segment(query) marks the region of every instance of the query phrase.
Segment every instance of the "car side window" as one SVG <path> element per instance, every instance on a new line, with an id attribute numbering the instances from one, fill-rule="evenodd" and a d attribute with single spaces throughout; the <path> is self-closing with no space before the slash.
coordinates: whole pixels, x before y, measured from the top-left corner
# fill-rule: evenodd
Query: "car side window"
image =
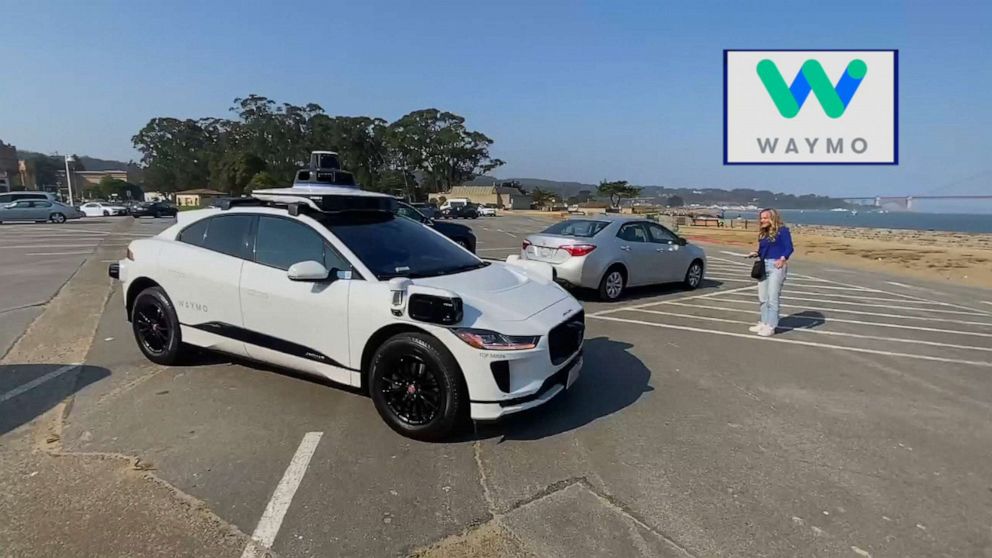
<path id="1" fill-rule="evenodd" d="M 403 205 L 399 205 L 397 211 L 399 215 L 413 220 L 419 222 L 423 221 L 421 215 L 415 209 Z"/>
<path id="2" fill-rule="evenodd" d="M 641 224 L 637 223 L 630 223 L 622 226 L 617 235 L 620 239 L 631 242 L 648 242 L 647 234 Z"/>
<path id="3" fill-rule="evenodd" d="M 192 224 L 181 231 L 177 237 L 177 240 L 189 244 L 202 247 L 208 224 L 209 219 L 203 219 Z"/>
<path id="4" fill-rule="evenodd" d="M 21 209 L 25 208 L 29 208 L 33 205 L 31 201 L 18 201 L 11 207 Z"/>
<path id="5" fill-rule="evenodd" d="M 648 228 L 652 242 L 664 244 L 676 244 L 677 237 L 670 231 L 659 225 L 651 223 L 646 225 Z"/>
<path id="6" fill-rule="evenodd" d="M 348 270 L 352 267 L 315 231 L 304 223 L 280 217 L 260 216 L 255 241 L 255 261 L 260 264 L 285 270 L 294 264 L 306 261 L 316 261 L 322 263 L 327 269 Z"/>
<path id="7" fill-rule="evenodd" d="M 247 243 L 254 215 L 224 215 L 208 219 L 206 234 L 203 239 L 202 247 L 231 256 L 247 259 L 248 255 Z"/>

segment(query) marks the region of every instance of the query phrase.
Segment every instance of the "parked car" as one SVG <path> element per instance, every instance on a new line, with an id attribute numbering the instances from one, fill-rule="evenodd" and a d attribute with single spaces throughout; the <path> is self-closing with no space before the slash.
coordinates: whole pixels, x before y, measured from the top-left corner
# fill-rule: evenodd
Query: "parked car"
<path id="1" fill-rule="evenodd" d="M 463 205 L 451 205 L 446 209 L 442 209 L 441 216 L 446 219 L 465 218 L 477 219 L 479 217 L 478 206 L 474 204 L 468 203 Z"/>
<path id="2" fill-rule="evenodd" d="M 0 206 L 8 204 L 16 201 L 25 200 L 45 200 L 55 202 L 59 201 L 55 194 L 47 192 L 29 191 L 18 191 L 16 192 L 10 192 L 0 193 Z"/>
<path id="3" fill-rule="evenodd" d="M 478 207 L 478 212 L 480 216 L 497 216 L 497 209 L 495 205 L 491 204 L 486 204 Z"/>
<path id="4" fill-rule="evenodd" d="M 454 245 L 437 232 L 394 213 L 396 200 L 388 195 L 349 189 L 306 187 L 254 191 L 252 199 L 230 201 L 227 206 L 180 213 L 178 223 L 154 237 L 131 241 L 126 258 L 109 266 L 109 275 L 123 282 L 123 304 L 138 348 L 150 361 L 167 366 L 179 362 L 190 346 L 211 349 L 323 377 L 366 392 L 383 420 L 398 433 L 415 439 L 445 439 L 465 420 L 492 420 L 542 405 L 572 386 L 583 364 L 584 316 L 582 305 L 552 280 L 552 267 L 511 257 L 505 262 L 484 261 Z"/>
<path id="5" fill-rule="evenodd" d="M 413 205 L 402 202 L 398 202 L 397 209 L 397 214 L 421 223 L 434 229 L 463 247 L 470 252 L 475 253 L 477 241 L 475 236 L 471 228 L 467 226 L 455 223 L 448 223 L 432 219 L 423 214 Z"/>
<path id="6" fill-rule="evenodd" d="M 522 243 L 521 258 L 549 263 L 555 267 L 557 280 L 568 285 L 598 290 L 600 298 L 606 301 L 618 300 L 627 287 L 676 282 L 683 282 L 687 289 L 696 289 L 702 282 L 706 265 L 705 252 L 661 225 L 638 216 L 601 216 L 568 219 L 554 224 L 538 234 L 528 236 Z"/>
<path id="7" fill-rule="evenodd" d="M 93 201 L 82 204 L 79 208 L 87 217 L 97 216 L 109 216 L 126 215 L 128 210 L 124 206 L 100 201 Z"/>
<path id="8" fill-rule="evenodd" d="M 0 222 L 19 221 L 49 222 L 62 223 L 70 219 L 79 219 L 85 215 L 73 207 L 45 199 L 26 199 L 5 204 L 0 206 Z"/>
<path id="9" fill-rule="evenodd" d="M 459 207 L 464 206 L 469 204 L 470 202 L 468 198 L 451 198 L 445 200 L 441 205 L 439 209 L 442 212 L 455 207 Z"/>
<path id="10" fill-rule="evenodd" d="M 433 204 L 427 203 L 412 203 L 408 205 L 410 205 L 426 217 L 433 219 L 439 215 L 439 210 L 437 206 Z"/>
<path id="11" fill-rule="evenodd" d="M 164 217 L 175 217 L 178 213 L 178 208 L 170 202 L 164 201 L 158 201 L 156 202 L 144 202 L 131 207 L 130 214 L 136 218 L 146 216 L 157 218 Z"/>

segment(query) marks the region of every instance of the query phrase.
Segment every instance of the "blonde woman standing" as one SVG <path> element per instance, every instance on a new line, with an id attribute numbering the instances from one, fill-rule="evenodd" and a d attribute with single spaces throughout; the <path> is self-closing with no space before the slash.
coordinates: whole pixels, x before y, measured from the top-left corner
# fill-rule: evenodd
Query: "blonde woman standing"
<path id="1" fill-rule="evenodd" d="M 760 319 L 756 325 L 748 329 L 762 337 L 768 337 L 774 335 L 779 319 L 779 299 L 787 274 L 788 259 L 793 254 L 794 250 L 791 234 L 777 210 L 768 208 L 761 211 L 759 218 L 758 250 L 751 253 L 748 257 L 757 257 L 764 262 L 765 269 L 764 278 L 759 281 L 758 288 Z"/>

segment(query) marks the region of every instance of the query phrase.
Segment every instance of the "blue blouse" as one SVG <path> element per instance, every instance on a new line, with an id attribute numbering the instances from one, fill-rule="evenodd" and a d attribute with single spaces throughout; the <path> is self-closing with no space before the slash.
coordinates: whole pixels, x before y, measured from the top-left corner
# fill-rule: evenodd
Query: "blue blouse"
<path id="1" fill-rule="evenodd" d="M 779 229 L 776 239 L 774 241 L 768 238 L 763 238 L 759 239 L 759 258 L 776 260 L 782 258 L 788 259 L 794 251 L 790 230 L 784 226 Z"/>

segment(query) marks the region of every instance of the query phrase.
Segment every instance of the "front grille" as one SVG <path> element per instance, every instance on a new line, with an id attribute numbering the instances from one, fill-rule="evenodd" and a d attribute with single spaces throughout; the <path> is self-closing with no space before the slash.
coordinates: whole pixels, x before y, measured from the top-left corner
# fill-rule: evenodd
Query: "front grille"
<path id="1" fill-rule="evenodd" d="M 581 347 L 584 336 L 584 311 L 580 311 L 551 330 L 549 334 L 549 351 L 552 364 L 557 365 L 565 361 Z"/>

